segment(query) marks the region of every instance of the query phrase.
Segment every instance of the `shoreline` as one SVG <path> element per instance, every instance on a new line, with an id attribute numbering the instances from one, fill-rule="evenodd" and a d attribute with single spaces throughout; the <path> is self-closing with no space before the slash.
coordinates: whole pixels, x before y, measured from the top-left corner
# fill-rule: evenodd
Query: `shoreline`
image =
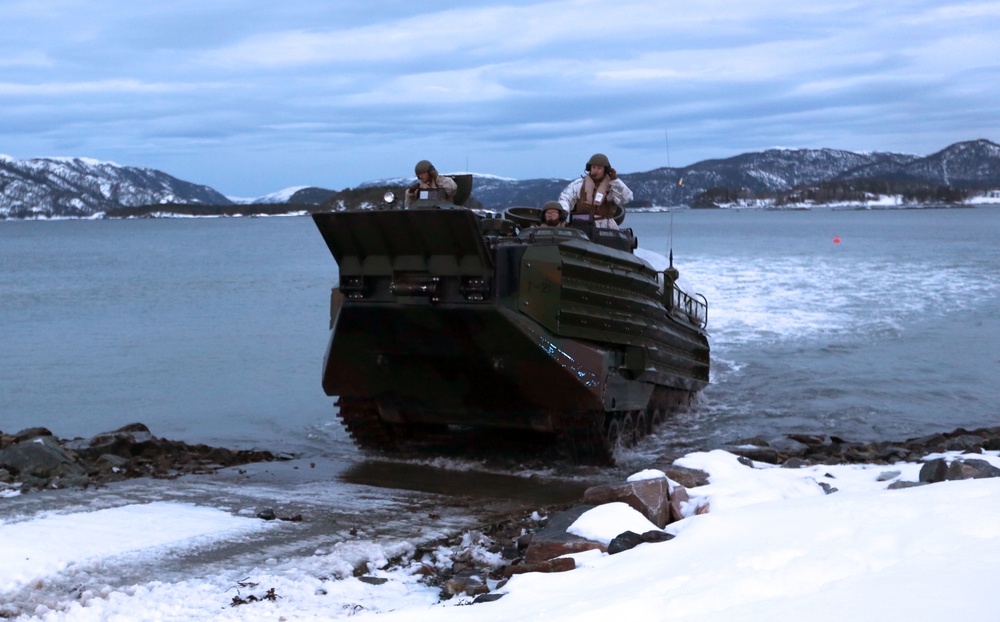
<path id="1" fill-rule="evenodd" d="M 0 432 L 0 496 L 66 488 L 84 488 L 134 478 L 174 479 L 183 475 L 213 473 L 220 469 L 254 463 L 290 460 L 296 457 L 285 453 L 262 450 L 232 449 L 165 439 L 153 435 L 145 424 L 134 423 L 88 438 L 60 439 L 45 427 L 28 428 L 15 433 Z M 896 462 L 919 462 L 929 455 L 956 451 L 966 454 L 980 454 L 984 451 L 1000 450 L 1000 426 L 968 430 L 963 428 L 901 440 L 854 442 L 835 436 L 800 434 L 787 434 L 777 440 L 754 437 L 725 444 L 719 448 L 747 460 L 790 468 L 826 464 L 871 464 L 890 465 Z M 669 471 L 675 461 L 691 452 L 661 455 L 649 467 Z"/>

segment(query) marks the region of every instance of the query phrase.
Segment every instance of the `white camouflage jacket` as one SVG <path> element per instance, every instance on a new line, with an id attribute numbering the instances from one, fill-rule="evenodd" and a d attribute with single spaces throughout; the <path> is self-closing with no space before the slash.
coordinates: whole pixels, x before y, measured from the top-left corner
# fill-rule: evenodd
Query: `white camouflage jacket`
<path id="1" fill-rule="evenodd" d="M 585 175 L 571 182 L 562 192 L 559 197 L 558 201 L 568 212 L 572 212 L 579 198 Z M 624 206 L 633 200 L 633 193 L 619 177 L 610 182 L 609 188 L 610 200 L 619 206 Z"/>

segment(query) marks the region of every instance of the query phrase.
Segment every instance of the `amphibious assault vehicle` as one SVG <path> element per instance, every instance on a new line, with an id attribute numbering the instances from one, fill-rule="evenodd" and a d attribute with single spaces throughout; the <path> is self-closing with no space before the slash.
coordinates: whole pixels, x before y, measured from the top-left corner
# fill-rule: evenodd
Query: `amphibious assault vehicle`
<path id="1" fill-rule="evenodd" d="M 339 267 L 339 285 L 332 290 L 329 346 L 325 358 L 322 384 L 326 395 L 338 396 L 339 416 L 359 448 L 391 450 L 433 431 L 458 426 L 533 430 L 554 435 L 575 462 L 610 465 L 617 445 L 629 445 L 661 422 L 669 412 L 685 406 L 709 381 L 708 302 L 679 290 L 674 268 L 659 272 L 633 253 L 637 243 L 631 229 L 601 229 L 577 217 L 566 228 L 537 227 L 538 208 L 509 208 L 501 219 L 462 207 L 471 190 L 471 176 L 455 176 L 460 190 L 452 203 L 437 198 L 431 190 L 406 209 L 389 192 L 382 207 L 313 214 L 314 220 Z"/>

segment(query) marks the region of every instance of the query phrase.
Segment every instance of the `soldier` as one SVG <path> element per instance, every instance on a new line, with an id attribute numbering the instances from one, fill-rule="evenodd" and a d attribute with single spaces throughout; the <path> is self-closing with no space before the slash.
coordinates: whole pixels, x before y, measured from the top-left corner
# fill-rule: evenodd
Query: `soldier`
<path id="1" fill-rule="evenodd" d="M 617 178 L 617 174 L 606 155 L 597 152 L 588 161 L 585 168 L 586 174 L 570 183 L 560 195 L 559 202 L 567 211 L 593 218 L 597 227 L 619 229 L 614 216 L 619 206 L 623 207 L 632 200 L 633 194 L 623 181 Z"/>
<path id="2" fill-rule="evenodd" d="M 560 203 L 556 201 L 549 201 L 544 204 L 541 211 L 541 220 L 538 226 L 549 227 L 567 227 L 567 214 Z"/>
<path id="3" fill-rule="evenodd" d="M 432 163 L 427 160 L 422 160 L 415 165 L 415 173 L 418 179 L 417 183 L 410 186 L 405 193 L 405 207 L 409 206 L 418 199 L 421 190 L 435 189 L 439 191 L 438 198 L 452 202 L 458 190 L 456 182 L 450 177 L 440 176 Z"/>

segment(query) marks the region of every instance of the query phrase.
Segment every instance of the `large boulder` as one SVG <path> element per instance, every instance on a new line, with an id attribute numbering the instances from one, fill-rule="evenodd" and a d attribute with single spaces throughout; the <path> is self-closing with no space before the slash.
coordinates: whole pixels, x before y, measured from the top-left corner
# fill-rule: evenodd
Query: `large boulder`
<path id="1" fill-rule="evenodd" d="M 524 562 L 531 564 L 547 561 L 563 555 L 596 549 L 606 553 L 606 545 L 570 534 L 566 530 L 583 514 L 594 507 L 593 505 L 581 505 L 552 516 L 544 528 L 533 535 L 525 553 Z"/>
<path id="2" fill-rule="evenodd" d="M 86 477 L 85 469 L 78 464 L 75 455 L 64 449 L 53 436 L 39 436 L 29 440 L 23 440 L 0 450 L 0 467 L 17 474 L 20 480 L 35 485 L 44 485 L 55 479 L 67 479 L 74 480 Z"/>
<path id="3" fill-rule="evenodd" d="M 667 464 L 665 465 L 657 465 L 657 468 L 662 471 L 667 478 L 687 488 L 693 488 L 709 484 L 709 474 L 700 470 L 673 464 Z"/>
<path id="4" fill-rule="evenodd" d="M 613 538 L 607 548 L 608 555 L 613 555 L 633 548 L 644 543 L 655 543 L 669 541 L 676 536 L 656 529 L 639 534 L 632 531 L 626 531 Z"/>
<path id="5" fill-rule="evenodd" d="M 627 482 L 618 486 L 604 485 L 592 487 L 586 490 L 584 494 L 584 502 L 591 505 L 600 505 L 613 502 L 624 502 L 642 514 L 661 530 L 671 521 L 670 501 L 671 485 L 666 476 Z"/>
<path id="6" fill-rule="evenodd" d="M 1000 470 L 985 460 L 974 458 L 961 458 L 949 462 L 942 457 L 927 461 L 922 467 L 919 473 L 919 482 L 932 483 L 956 480 L 1000 477 Z"/>
<path id="7" fill-rule="evenodd" d="M 1000 477 L 1000 469 L 985 460 L 973 458 L 963 458 L 952 462 L 949 466 L 946 475 L 946 480 L 978 479 Z"/>
<path id="8" fill-rule="evenodd" d="M 141 423 L 132 423 L 110 432 L 104 432 L 88 439 L 76 439 L 67 442 L 67 446 L 80 453 L 97 456 L 107 454 L 116 455 L 126 458 L 130 458 L 141 453 L 149 446 L 155 444 L 158 439 L 151 433 L 147 426 Z"/>
<path id="9" fill-rule="evenodd" d="M 544 561 L 536 562 L 527 562 L 520 564 L 506 566 L 503 571 L 504 577 L 508 579 L 514 575 L 519 574 L 535 572 L 542 573 L 552 573 L 565 572 L 576 568 L 576 564 L 573 558 L 569 557 L 560 557 Z"/>

